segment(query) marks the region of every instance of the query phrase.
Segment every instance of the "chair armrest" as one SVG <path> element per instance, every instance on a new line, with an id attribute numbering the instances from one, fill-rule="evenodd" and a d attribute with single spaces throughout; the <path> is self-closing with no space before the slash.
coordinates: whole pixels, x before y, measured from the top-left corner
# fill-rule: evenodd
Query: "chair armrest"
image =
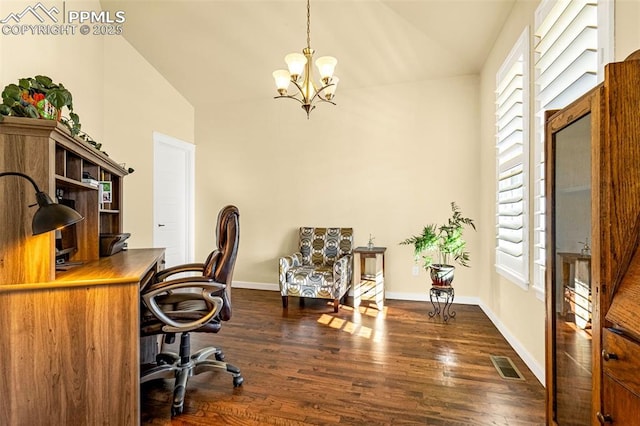
<path id="1" fill-rule="evenodd" d="M 302 262 L 302 253 L 297 252 L 289 256 L 279 257 L 279 279 L 281 287 L 286 281 L 286 274 L 289 269 L 293 267 L 300 266 Z"/>
<path id="2" fill-rule="evenodd" d="M 352 272 L 351 273 L 352 265 L 352 254 L 346 254 L 336 260 L 333 266 L 334 281 L 336 282 L 340 281 L 346 283 L 347 285 L 351 284 L 351 280 Z"/>
<path id="3" fill-rule="evenodd" d="M 198 272 L 201 274 L 203 273 L 205 266 L 203 263 L 190 263 L 167 268 L 163 270 L 156 273 L 154 277 L 154 281 L 162 281 L 166 280 L 170 276 L 178 273 L 189 272 Z"/>
<path id="4" fill-rule="evenodd" d="M 166 325 L 161 328 L 166 332 L 185 332 L 197 329 L 208 323 L 219 314 L 223 306 L 223 298 L 214 295 L 225 289 L 227 285 L 215 282 L 211 279 L 200 277 L 187 277 L 178 279 L 156 283 L 148 288 L 141 296 L 144 304 L 155 317 Z M 180 289 L 199 289 L 200 293 L 187 293 L 204 301 L 209 309 L 208 311 L 199 318 L 191 321 L 177 321 L 166 314 L 161 308 L 157 298 L 168 295 L 173 291 Z"/>

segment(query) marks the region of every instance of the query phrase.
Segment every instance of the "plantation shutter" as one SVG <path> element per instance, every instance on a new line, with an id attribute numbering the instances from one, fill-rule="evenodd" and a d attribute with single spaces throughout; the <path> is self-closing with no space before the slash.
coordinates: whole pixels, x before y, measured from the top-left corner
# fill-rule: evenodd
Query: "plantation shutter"
<path id="1" fill-rule="evenodd" d="M 497 168 L 496 223 L 496 272 L 525 287 L 528 282 L 527 208 L 528 152 L 528 77 L 528 27 L 522 34 L 498 72 L 496 78 L 496 146 Z"/>
<path id="2" fill-rule="evenodd" d="M 534 289 L 543 294 L 545 275 L 545 205 L 544 182 L 544 119 L 545 111 L 563 108 L 598 84 L 603 78 L 603 65 L 605 56 L 604 45 L 610 37 L 603 37 L 601 33 L 608 33 L 599 27 L 599 20 L 604 28 L 611 14 L 611 2 L 603 2 L 599 5 L 597 0 L 543 0 L 535 14 L 534 60 L 535 66 L 535 124 L 534 163 L 534 200 L 533 215 L 534 255 L 533 272 Z"/>

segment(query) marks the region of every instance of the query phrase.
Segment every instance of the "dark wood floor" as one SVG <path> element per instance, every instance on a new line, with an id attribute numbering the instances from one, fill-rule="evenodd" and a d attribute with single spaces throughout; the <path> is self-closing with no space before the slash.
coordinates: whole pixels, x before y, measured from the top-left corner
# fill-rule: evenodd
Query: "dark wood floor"
<path id="1" fill-rule="evenodd" d="M 216 335 L 192 334 L 193 349 L 213 344 L 223 348 L 227 360 L 241 369 L 245 380 L 244 386 L 233 389 L 231 374 L 222 372 L 205 373 L 189 379 L 184 413 L 172 420 L 170 416 L 172 381 L 160 381 L 144 384 L 142 390 L 142 423 L 148 425 L 374 425 L 544 425 L 544 389 L 478 306 L 452 305 L 458 316 L 447 324 L 438 317 L 431 319 L 427 314 L 431 307 L 430 303 L 388 300 L 383 313 L 365 304 L 357 312 L 348 306 L 341 307 L 338 314 L 323 300 L 307 300 L 305 308 L 300 308 L 295 298 L 290 301 L 288 311 L 283 313 L 279 292 L 233 289 L 233 317 Z M 509 356 L 525 377 L 524 381 L 505 380 L 499 376 L 490 359 L 490 355 Z"/>

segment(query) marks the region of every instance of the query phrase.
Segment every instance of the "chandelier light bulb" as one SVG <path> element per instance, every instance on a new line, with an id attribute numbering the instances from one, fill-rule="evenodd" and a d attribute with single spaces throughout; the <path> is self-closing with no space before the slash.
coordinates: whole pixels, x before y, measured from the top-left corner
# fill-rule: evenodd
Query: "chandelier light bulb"
<path id="1" fill-rule="evenodd" d="M 276 87 L 280 95 L 286 95 L 288 87 L 291 81 L 291 76 L 289 71 L 281 69 L 282 70 L 277 70 L 273 72 L 273 76 L 275 80 Z"/>
<path id="2" fill-rule="evenodd" d="M 307 62 L 307 58 L 303 54 L 299 53 L 292 53 L 285 56 L 285 61 L 287 64 L 289 71 L 292 80 L 297 81 L 298 77 L 303 74 L 302 73 Z"/>
<path id="3" fill-rule="evenodd" d="M 315 63 L 319 71 L 322 80 L 325 85 L 329 83 L 334 72 L 337 63 L 337 59 L 333 57 L 329 56 L 323 56 L 318 58 Z"/>

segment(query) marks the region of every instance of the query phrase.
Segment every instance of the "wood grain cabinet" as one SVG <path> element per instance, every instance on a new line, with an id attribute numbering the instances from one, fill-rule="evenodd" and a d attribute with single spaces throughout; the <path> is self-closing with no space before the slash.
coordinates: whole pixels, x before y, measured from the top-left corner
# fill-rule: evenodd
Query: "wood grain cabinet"
<path id="1" fill-rule="evenodd" d="M 31 222 L 35 209 L 28 206 L 35 202 L 34 189 L 27 180 L 11 176 L 0 179 L 0 329 L 4 335 L 0 348 L 0 424 L 21 425 L 139 425 L 139 380 L 140 342 L 139 338 L 140 290 L 155 272 L 163 267 L 164 249 L 144 249 L 130 250 L 107 257 L 100 257 L 99 245 L 100 233 L 122 233 L 122 205 L 123 177 L 128 173 L 114 161 L 85 142 L 71 136 L 65 127 L 53 121 L 6 116 L 0 124 L 0 171 L 22 172 L 33 178 L 41 190 L 73 206 L 85 219 L 64 230 L 72 232 L 66 257 L 81 264 L 65 271 L 55 271 L 55 259 L 61 250 L 56 245 L 56 232 L 50 232 L 36 236 L 32 235 Z M 111 198 L 106 202 L 100 199 L 99 188 L 83 181 L 83 173 L 111 183 Z"/>
<path id="2" fill-rule="evenodd" d="M 5 117 L 0 124 L 0 170 L 26 173 L 36 181 L 40 189 L 72 205 L 86 219 L 65 230 L 73 232 L 73 240 L 69 245 L 73 249 L 68 255 L 69 260 L 98 260 L 100 233 L 122 233 L 122 203 L 123 177 L 128 173 L 118 163 L 79 138 L 73 138 L 64 126 L 51 120 Z M 28 205 L 35 202 L 33 187 L 24 178 L 0 178 L 0 202 L 3 208 L 0 214 L 0 229 L 3 229 L 4 237 L 0 239 L 0 284 L 25 283 L 49 281 L 55 278 L 56 236 L 54 232 L 32 237 L 31 220 L 36 210 Z M 83 171 L 97 179 L 112 182 L 111 203 L 101 203 L 99 188 L 83 182 Z"/>
<path id="3" fill-rule="evenodd" d="M 547 113 L 545 143 L 546 243 L 546 363 L 547 423 L 557 425 L 637 424 L 640 412 L 639 388 L 637 375 L 640 350 L 640 260 L 635 260 L 640 234 L 640 62 L 630 58 L 625 61 L 606 65 L 604 82 L 562 110 Z M 588 265 L 575 263 L 586 236 L 592 242 Z M 568 277 L 566 266 L 567 261 L 574 263 L 574 275 L 579 276 L 588 271 L 589 279 Z M 570 310 L 584 312 L 585 307 L 590 313 L 578 323 L 574 315 L 566 316 Z M 583 306 L 577 307 L 578 298 Z"/>
<path id="4" fill-rule="evenodd" d="M 614 329 L 605 329 L 603 333 L 603 391 L 604 399 L 603 410 L 597 414 L 601 423 L 614 422 L 623 425 L 634 425 L 640 418 L 640 377 L 638 373 L 640 369 L 640 351 L 637 343 Z"/>

